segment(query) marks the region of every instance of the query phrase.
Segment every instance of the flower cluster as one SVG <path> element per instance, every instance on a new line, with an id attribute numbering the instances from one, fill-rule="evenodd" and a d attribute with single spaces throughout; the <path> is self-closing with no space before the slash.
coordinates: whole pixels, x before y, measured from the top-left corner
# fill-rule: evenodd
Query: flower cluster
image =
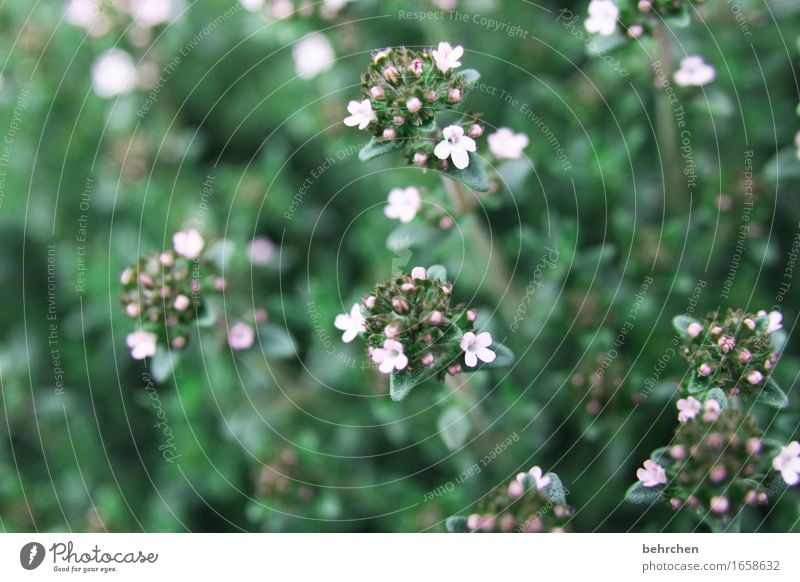
<path id="1" fill-rule="evenodd" d="M 534 466 L 526 473 L 520 473 L 506 486 L 499 487 L 485 496 L 477 511 L 465 518 L 452 518 L 448 522 L 448 528 L 453 531 L 516 533 L 563 532 L 574 510 L 566 504 L 563 487 L 555 474 L 551 473 L 544 475 L 540 467 Z"/>
<path id="2" fill-rule="evenodd" d="M 374 53 L 371 63 L 362 77 L 363 100 L 350 102 L 344 124 L 370 131 L 378 144 L 403 150 L 405 156 L 409 162 L 422 167 L 448 168 L 450 163 L 461 170 L 469 164 L 469 153 L 476 151 L 475 138 L 482 136 L 484 129 L 475 115 L 466 116 L 462 123 L 448 126 L 440 130 L 436 126 L 435 117 L 438 112 L 455 109 L 462 101 L 468 88 L 467 77 L 455 71 L 461 66 L 460 59 L 464 51 L 461 46 L 452 47 L 449 43 L 441 42 L 436 49 L 416 51 L 403 47 L 382 50 Z"/>
<path id="3" fill-rule="evenodd" d="M 694 370 L 688 388 L 688 392 L 705 392 L 713 388 L 719 388 L 733 396 L 740 395 L 743 399 L 754 400 L 760 397 L 770 381 L 769 377 L 777 361 L 782 341 L 782 315 L 778 312 L 760 311 L 754 314 L 730 310 L 723 318 L 717 313 L 711 313 L 702 322 L 683 316 L 675 319 L 675 327 L 684 339 L 679 353 L 692 364 Z"/>
<path id="4" fill-rule="evenodd" d="M 477 312 L 453 301 L 452 294 L 453 285 L 442 277 L 432 276 L 424 267 L 415 267 L 410 274 L 398 274 L 376 286 L 373 292 L 351 308 L 350 312 L 338 315 L 334 322 L 335 327 L 343 331 L 342 340 L 349 343 L 359 334 L 365 334 L 371 359 L 385 375 L 400 372 L 424 372 L 441 380 L 448 374 L 454 375 L 466 368 L 476 368 L 479 362 L 492 363 L 497 355 L 491 348 L 493 341 L 489 332 L 475 333 L 474 326 Z"/>
<path id="5" fill-rule="evenodd" d="M 738 514 L 745 505 L 764 504 L 769 500 L 768 490 L 776 476 L 769 473 L 770 462 L 765 453 L 765 443 L 751 416 L 732 409 L 723 409 L 717 400 L 709 399 L 703 405 L 692 397 L 678 403 L 681 420 L 671 445 L 654 453 L 637 472 L 637 478 L 644 488 L 658 488 L 673 509 L 689 508 L 702 515 L 708 514 L 729 518 Z M 787 473 L 797 468 L 800 458 L 793 461 L 788 452 L 785 460 L 774 459 Z"/>
<path id="6" fill-rule="evenodd" d="M 691 4 L 703 4 L 705 0 L 591 0 L 588 7 L 588 16 L 584 23 L 588 32 L 606 36 L 612 35 L 619 25 L 627 36 L 632 39 L 637 39 L 647 34 L 651 34 L 657 25 L 664 20 L 684 21 L 690 17 Z"/>

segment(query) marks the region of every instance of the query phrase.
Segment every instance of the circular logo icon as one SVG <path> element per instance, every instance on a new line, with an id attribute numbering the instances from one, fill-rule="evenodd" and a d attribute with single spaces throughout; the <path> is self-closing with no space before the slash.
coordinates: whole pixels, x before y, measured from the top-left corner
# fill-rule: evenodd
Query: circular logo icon
<path id="1" fill-rule="evenodd" d="M 45 549 L 43 545 L 37 542 L 29 542 L 23 546 L 20 552 L 20 562 L 23 568 L 27 570 L 33 570 L 40 566 L 45 557 Z"/>

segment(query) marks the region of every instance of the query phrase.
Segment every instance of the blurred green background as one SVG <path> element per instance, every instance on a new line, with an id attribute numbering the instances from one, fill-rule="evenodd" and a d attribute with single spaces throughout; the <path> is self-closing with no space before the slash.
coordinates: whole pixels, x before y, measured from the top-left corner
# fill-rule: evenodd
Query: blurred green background
<path id="1" fill-rule="evenodd" d="M 150 26 L 131 21 L 125 0 L 101 8 L 105 20 L 87 30 L 66 20 L 64 3 L 8 0 L 0 5 L 0 529 L 7 531 L 443 531 L 443 519 L 466 511 L 490 489 L 535 464 L 559 474 L 575 510 L 572 531 L 704 531 L 693 517 L 657 508 L 648 511 L 621 503 L 626 487 L 652 448 L 667 443 L 675 424 L 674 393 L 687 365 L 677 357 L 664 357 L 674 336 L 671 317 L 693 307 L 697 314 L 731 306 L 753 310 L 779 305 L 790 335 L 798 317 L 797 285 L 787 272 L 796 257 L 800 203 L 796 132 L 799 2 L 738 1 L 749 36 L 737 21 L 731 2 L 708 1 L 689 28 L 675 29 L 674 57 L 700 53 L 717 70 L 717 80 L 702 89 L 680 89 L 690 135 L 697 187 L 665 192 L 655 133 L 657 107 L 651 63 L 658 47 L 651 39 L 608 48 L 605 59 L 589 50 L 581 21 L 570 25 L 562 8 L 583 18 L 587 2 L 452 0 L 441 18 L 407 18 L 407 11 L 441 11 L 433 1 L 293 2 L 297 11 L 282 18 L 288 2 L 170 1 L 170 21 Z M 348 102 L 360 96 L 360 78 L 373 50 L 387 46 L 435 46 L 441 40 L 465 46 L 464 66 L 480 70 L 483 82 L 518 99 L 525 109 L 487 91 L 473 90 L 465 105 L 482 113 L 488 129 L 505 125 L 529 135 L 531 164 L 508 164 L 501 169 L 505 181 L 473 217 L 460 219 L 448 232 L 422 226 L 407 250 L 386 243 L 397 224 L 382 214 L 388 191 L 394 187 L 435 185 L 436 180 L 390 156 L 362 164 L 354 153 L 367 136 L 341 124 Z M 511 371 L 476 374 L 469 394 L 450 392 L 434 383 L 417 389 L 402 403 L 390 402 L 386 380 L 364 366 L 363 343 L 342 344 L 332 322 L 375 283 L 399 268 L 443 263 L 455 281 L 455 295 L 482 311 L 481 325 L 515 350 L 519 361 Z M 169 247 L 172 233 L 187 226 L 199 228 L 207 240 L 229 239 L 241 259 L 218 308 L 237 320 L 255 308 L 266 308 L 273 328 L 281 331 L 248 351 L 232 353 L 217 329 L 196 337 L 165 381 L 148 386 L 148 368 L 130 357 L 125 338 L 131 322 L 119 309 L 119 273 L 143 254 Z M 492 257 L 513 269 L 514 286 L 535 291 L 516 332 L 511 328 L 515 300 L 500 300 L 485 281 L 486 264 L 472 252 L 459 222 L 476 220 L 492 233 Z M 794 389 L 800 368 L 793 336 L 775 375 L 792 400 L 779 415 L 758 411 L 760 424 L 781 441 L 798 437 L 800 398 Z M 92 63 L 111 46 L 127 51 L 137 69 L 138 84 L 122 95 L 104 98 L 92 89 Z M 800 531 L 800 494 L 794 491 L 745 517 L 748 530 Z M 296 42 L 321 30 L 336 57 L 319 74 L 298 76 Z M 451 488 L 448 485 L 502 441 L 516 434 L 520 438 L 477 475 Z M 278 245 L 269 265 L 251 265 L 245 255 L 249 240 L 266 235 Z M 444 441 L 436 423 L 452 409 L 465 414 L 456 443 Z M 326 159 L 334 160 L 297 200 L 298 190 Z M 565 151 L 571 167 L 565 169 L 543 123 Z M 557 249 L 554 266 L 536 270 L 548 250 Z M 175 459 L 166 458 L 165 421 Z M 753 209 L 747 210 L 745 196 L 752 178 Z"/>

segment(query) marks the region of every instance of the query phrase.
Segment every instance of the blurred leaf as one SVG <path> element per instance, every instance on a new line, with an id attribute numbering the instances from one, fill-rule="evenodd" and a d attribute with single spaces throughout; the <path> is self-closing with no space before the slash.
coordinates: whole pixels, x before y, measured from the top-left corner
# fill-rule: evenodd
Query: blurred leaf
<path id="1" fill-rule="evenodd" d="M 427 246 L 433 244 L 445 236 L 442 230 L 427 224 L 409 223 L 411 224 L 403 224 L 395 228 L 389 235 L 386 242 L 387 248 L 395 253 L 413 247 Z"/>
<path id="2" fill-rule="evenodd" d="M 542 490 L 549 502 L 559 504 L 566 504 L 566 491 L 560 479 L 557 474 L 550 472 L 545 475 L 550 478 L 550 481 L 546 487 Z"/>
<path id="3" fill-rule="evenodd" d="M 437 429 L 442 439 L 448 450 L 453 451 L 461 448 L 468 438 L 471 431 L 471 424 L 467 415 L 460 409 L 456 407 L 449 407 L 442 412 L 437 421 Z"/>
<path id="4" fill-rule="evenodd" d="M 177 365 L 181 357 L 182 352 L 175 350 L 171 350 L 159 345 L 154 356 L 150 360 L 150 369 L 153 379 L 160 384 L 167 382 L 171 377 L 173 368 Z"/>
<path id="5" fill-rule="evenodd" d="M 400 140 L 383 141 L 373 137 L 364 147 L 359 150 L 358 156 L 361 161 L 368 161 L 381 156 L 385 155 L 402 148 L 402 144 Z"/>
<path id="6" fill-rule="evenodd" d="M 467 518 L 463 516 L 453 516 L 446 519 L 446 528 L 448 532 L 453 533 L 469 533 L 469 529 L 467 525 Z"/>
<path id="7" fill-rule="evenodd" d="M 427 270 L 427 275 L 428 279 L 433 280 L 437 280 L 442 283 L 445 283 L 447 280 L 447 272 L 446 268 L 442 265 L 437 264 L 430 266 Z"/>
<path id="8" fill-rule="evenodd" d="M 625 501 L 633 504 L 648 505 L 652 505 L 664 502 L 664 486 L 652 487 L 645 487 L 639 480 L 629 487 L 625 494 Z"/>
<path id="9" fill-rule="evenodd" d="M 755 398 L 755 402 L 775 408 L 784 408 L 788 406 L 789 400 L 787 396 L 774 380 L 770 377 L 766 382 L 761 390 Z"/>
<path id="10" fill-rule="evenodd" d="M 469 165 L 463 169 L 459 169 L 451 165 L 448 169 L 446 173 L 473 190 L 486 193 L 489 189 L 489 179 L 481 159 L 475 153 L 469 152 Z"/>
<path id="11" fill-rule="evenodd" d="M 457 72 L 456 75 L 462 79 L 467 85 L 468 89 L 475 85 L 479 80 L 481 76 L 479 72 L 475 69 L 467 68 L 469 69 L 464 69 Z"/>
<path id="12" fill-rule="evenodd" d="M 297 354 L 294 340 L 288 332 L 282 327 L 272 324 L 265 324 L 258 327 L 258 332 L 264 354 L 269 358 L 273 358 L 277 359 L 294 357 Z"/>

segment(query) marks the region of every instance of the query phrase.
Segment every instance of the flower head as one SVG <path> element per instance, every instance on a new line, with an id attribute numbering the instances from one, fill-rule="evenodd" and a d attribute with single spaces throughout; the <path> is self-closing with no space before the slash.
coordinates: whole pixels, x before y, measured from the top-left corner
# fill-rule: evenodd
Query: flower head
<path id="1" fill-rule="evenodd" d="M 463 47 L 459 45 L 453 48 L 448 42 L 440 42 L 437 49 L 433 50 L 431 53 L 435 61 L 437 69 L 444 73 L 451 69 L 458 68 L 461 64 L 459 60 L 464 52 Z"/>
<path id="2" fill-rule="evenodd" d="M 461 340 L 460 347 L 465 353 L 465 362 L 468 367 L 476 367 L 479 359 L 484 362 L 489 363 L 493 362 L 496 357 L 496 353 L 488 348 L 492 343 L 492 338 L 490 333 L 486 332 L 476 334 L 472 332 L 465 332 Z"/>
<path id="3" fill-rule="evenodd" d="M 376 348 L 372 350 L 372 358 L 374 362 L 379 364 L 378 370 L 385 374 L 389 374 L 396 370 L 402 370 L 408 365 L 408 359 L 404 352 L 403 346 L 400 342 L 390 339 L 386 339 L 382 348 Z"/>
<path id="4" fill-rule="evenodd" d="M 346 343 L 351 342 L 357 335 L 366 331 L 365 324 L 365 319 L 361 311 L 361 306 L 357 303 L 352 306 L 349 313 L 341 314 L 337 315 L 334 322 L 334 326 L 338 329 L 343 331 L 342 340 Z"/>
<path id="5" fill-rule="evenodd" d="M 666 471 L 663 467 L 652 460 L 649 459 L 644 462 L 643 468 L 639 468 L 636 474 L 639 481 L 646 487 L 653 487 L 667 483 Z"/>
<path id="6" fill-rule="evenodd" d="M 126 342 L 131 351 L 131 356 L 137 360 L 141 360 L 147 357 L 154 357 L 157 347 L 157 337 L 154 333 L 138 330 L 127 335 Z"/>
<path id="7" fill-rule="evenodd" d="M 523 133 L 515 134 L 510 128 L 502 127 L 495 132 L 488 136 L 487 140 L 489 145 L 490 151 L 499 159 L 520 159 L 523 155 L 523 151 L 529 144 L 529 139 L 527 135 Z"/>
<path id="8" fill-rule="evenodd" d="M 205 241 L 198 231 L 193 229 L 183 231 L 179 231 L 173 235 L 173 245 L 176 252 L 181 255 L 192 260 L 198 258 L 204 247 Z"/>
<path id="9" fill-rule="evenodd" d="M 592 0 L 588 7 L 588 17 L 584 23 L 586 30 L 591 33 L 596 33 L 602 36 L 609 36 L 614 33 L 620 13 L 619 9 L 613 0 Z"/>
<path id="10" fill-rule="evenodd" d="M 691 396 L 690 396 L 685 399 L 679 399 L 677 402 L 677 407 L 679 411 L 678 420 L 683 423 L 690 419 L 695 418 L 702 408 L 701 402 Z"/>
<path id="11" fill-rule="evenodd" d="M 242 350 L 249 349 L 253 344 L 255 336 L 253 327 L 246 323 L 242 322 L 239 322 L 231 326 L 228 332 L 228 342 L 231 348 L 235 350 Z"/>
<path id="12" fill-rule="evenodd" d="M 357 126 L 361 130 L 366 129 L 370 123 L 376 119 L 376 115 L 368 98 L 361 101 L 350 101 L 347 108 L 348 112 L 352 114 L 344 119 L 344 124 L 350 127 Z"/>
<path id="13" fill-rule="evenodd" d="M 674 77 L 675 82 L 681 86 L 703 86 L 713 81 L 715 77 L 715 69 L 711 66 L 705 63 L 702 57 L 698 56 L 688 56 L 681 60 L 680 68 L 675 72 Z"/>
<path id="14" fill-rule="evenodd" d="M 457 169 L 462 169 L 468 167 L 469 163 L 469 157 L 468 152 L 476 152 L 476 142 L 468 136 L 466 136 L 462 127 L 455 125 L 451 125 L 443 129 L 443 134 L 444 140 L 438 143 L 434 150 L 434 155 L 441 160 L 445 160 L 450 157 Z"/>
<path id="15" fill-rule="evenodd" d="M 388 204 L 384 209 L 384 214 L 389 218 L 398 219 L 403 223 L 408 223 L 412 221 L 421 207 L 422 202 L 419 190 L 413 186 L 406 188 L 395 188 L 390 191 L 388 197 Z"/>
<path id="16" fill-rule="evenodd" d="M 792 486 L 800 482 L 800 441 L 793 441 L 781 448 L 780 453 L 772 460 L 772 465 L 775 470 L 780 472 L 786 484 Z"/>

